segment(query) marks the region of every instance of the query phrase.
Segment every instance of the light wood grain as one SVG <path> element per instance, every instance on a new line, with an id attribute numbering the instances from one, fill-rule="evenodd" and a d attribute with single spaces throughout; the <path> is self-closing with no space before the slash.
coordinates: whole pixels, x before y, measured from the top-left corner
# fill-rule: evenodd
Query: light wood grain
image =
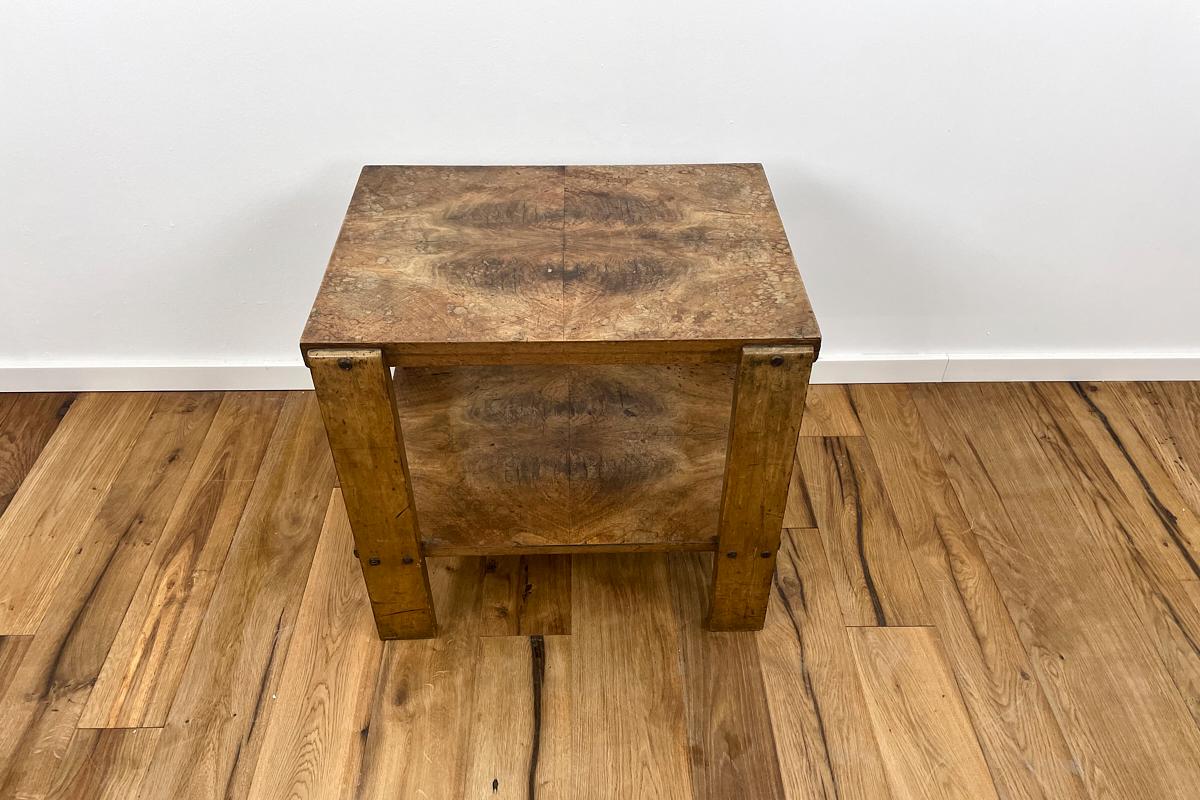
<path id="1" fill-rule="evenodd" d="M 427 364 L 468 363 L 481 357 L 520 358 L 535 353 L 568 361 L 689 351 L 710 358 L 730 358 L 744 342 L 819 345 L 819 333 L 761 165 L 753 164 L 602 167 L 366 167 L 362 173 L 302 339 L 302 349 L 366 346 L 383 348 L 392 365 L 406 358 Z"/>
<path id="2" fill-rule="evenodd" d="M 1164 467 L 1172 476 L 1176 485 L 1188 500 L 1193 513 L 1200 515 L 1200 386 L 1194 382 L 1138 383 L 1122 396 L 1131 414 L 1135 408 L 1142 412 L 1152 431 L 1152 442 Z"/>
<path id="3" fill-rule="evenodd" d="M 1000 796 L 1024 798 L 1087 798 L 1081 779 L 1071 765 L 1071 755 L 1049 703 L 1033 674 L 1033 668 L 960 502 L 930 441 L 907 387 L 900 385 L 851 386 L 850 392 L 870 441 L 887 494 L 896 515 L 948 659 L 952 666 Z"/>
<path id="4" fill-rule="evenodd" d="M 465 796 L 466 773 L 471 755 L 468 748 L 474 690 L 479 660 L 480 587 L 483 570 L 480 558 L 439 558 L 430 560 L 430 578 L 443 627 L 436 639 L 386 641 L 380 677 L 372 704 L 371 723 L 362 766 L 359 796 L 366 798 L 383 797 L 417 797 L 452 800 Z"/>
<path id="5" fill-rule="evenodd" d="M 0 515 L 4 512 L 48 441 L 75 399 L 75 395 L 68 393 L 28 393 L 0 395 Z"/>
<path id="6" fill-rule="evenodd" d="M 819 436 L 834 437 L 863 436 L 863 430 L 850 386 L 825 384 L 811 386 L 807 395 L 804 418 L 799 436 Z"/>
<path id="7" fill-rule="evenodd" d="M 308 354 L 311 371 L 355 539 L 356 549 L 381 638 L 421 638 L 435 635 L 436 624 L 402 432 L 397 414 L 391 376 L 378 350 L 318 351 Z"/>
<path id="8" fill-rule="evenodd" d="M 278 798 L 349 798 L 355 795 L 383 647 L 377 635 L 357 560 L 352 556 L 353 539 L 339 489 L 333 492 L 275 698 L 275 710 L 270 717 L 248 797 L 263 800 Z"/>
<path id="9" fill-rule="evenodd" d="M 681 644 L 680 659 L 694 797 L 700 800 L 718 800 L 729 797 L 780 798 L 784 796 L 754 635 L 747 633 L 715 633 L 702 630 L 701 623 L 711 576 L 711 554 L 678 553 L 667 556 L 672 600 Z"/>
<path id="10" fill-rule="evenodd" d="M 75 732 L 46 798 L 50 800 L 125 800 L 135 794 L 152 760 L 161 730 L 156 728 L 97 730 L 80 729 Z"/>
<path id="11" fill-rule="evenodd" d="M 798 441 L 797 454 L 822 536 L 846 624 L 870 626 L 900 625 L 905 626 L 929 624 L 930 616 L 925 599 L 868 443 L 864 438 L 802 438 Z"/>
<path id="12" fill-rule="evenodd" d="M 195 642 L 159 742 L 158 750 L 139 797 L 199 798 L 246 795 L 269 720 L 301 598 L 334 481 L 333 469 L 314 397 L 308 393 L 291 393 L 284 405 Z"/>
<path id="13" fill-rule="evenodd" d="M 787 498 L 797 434 L 800 429 L 813 354 L 809 347 L 745 347 L 738 366 L 723 485 L 717 550 L 706 626 L 711 630 L 759 630 L 763 626 Z"/>
<path id="14" fill-rule="evenodd" d="M 571 564 L 569 556 L 562 555 L 489 557 L 485 559 L 484 567 L 481 635 L 505 636 L 524 635 L 565 635 L 571 632 L 570 614 L 571 598 Z"/>
<path id="15" fill-rule="evenodd" d="M 870 723 L 847 634 L 842 622 L 835 589 L 817 530 L 784 530 L 766 625 L 756 639 L 783 785 L 789 800 L 817 797 L 850 800 L 873 800 L 890 796 L 880 755 Z"/>
<path id="16" fill-rule="evenodd" d="M 591 555 L 573 557 L 574 572 L 571 694 L 574 702 L 572 726 L 572 797 L 581 800 L 593 798 L 694 798 L 678 653 L 680 645 L 678 628 L 671 607 L 666 555 L 648 554 L 635 556 Z"/>
<path id="17" fill-rule="evenodd" d="M 1049 463 L 1008 388 L 950 384 L 937 387 L 915 386 L 912 391 L 929 434 L 967 514 L 1034 667 L 1034 675 L 1044 688 L 1091 796 L 1187 797 L 1186 786 L 1200 785 L 1200 744 L 1195 723 L 1147 638 L 1142 622 L 1112 581 L 1121 580 L 1107 554 L 1099 551 L 1063 487 L 1061 475 Z"/>
<path id="18" fill-rule="evenodd" d="M 0 565 L 0 634 L 33 634 L 44 617 L 68 563 L 68 554 L 76 548 L 155 406 L 158 397 L 148 394 L 88 394 L 79 398 L 48 444 L 18 493 L 0 519 L 0 551 L 6 554 Z"/>
<path id="19" fill-rule="evenodd" d="M 989 773 L 949 668 L 934 632 L 928 628 L 879 628 L 862 627 L 849 629 L 850 637 L 871 718 L 895 798 L 959 798 L 963 800 L 984 800 L 997 797 Z"/>
<path id="20" fill-rule="evenodd" d="M 816 523 L 811 502 L 804 479 L 803 467 L 794 459 L 789 485 L 787 501 L 783 518 L 783 528 L 816 528 Z"/>
<path id="21" fill-rule="evenodd" d="M 148 395 L 153 411 L 124 457 L 122 466 L 106 483 L 108 489 L 69 555 L 58 569 L 63 578 L 4 696 L 0 698 L 0 796 L 40 796 L 47 791 L 67 748 L 134 588 L 214 415 L 220 398 L 219 394 Z M 85 442 L 78 443 L 81 452 L 88 452 Z"/>
<path id="22" fill-rule="evenodd" d="M 233 537 L 284 400 L 283 393 L 227 393 L 223 399 L 177 501 L 159 537 L 99 673 L 79 725 L 85 728 L 163 726 Z"/>

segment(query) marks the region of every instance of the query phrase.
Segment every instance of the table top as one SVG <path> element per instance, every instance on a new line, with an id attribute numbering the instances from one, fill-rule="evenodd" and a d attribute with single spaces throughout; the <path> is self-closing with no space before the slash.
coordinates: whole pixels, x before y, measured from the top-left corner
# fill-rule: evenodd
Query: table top
<path id="1" fill-rule="evenodd" d="M 337 347 L 380 347 L 393 364 L 480 363 L 537 358 L 634 360 L 654 353 L 718 358 L 736 353 L 743 344 L 820 344 L 819 331 L 762 167 L 757 164 L 520 167 L 367 166 L 362 171 L 301 342 L 302 350 Z"/>

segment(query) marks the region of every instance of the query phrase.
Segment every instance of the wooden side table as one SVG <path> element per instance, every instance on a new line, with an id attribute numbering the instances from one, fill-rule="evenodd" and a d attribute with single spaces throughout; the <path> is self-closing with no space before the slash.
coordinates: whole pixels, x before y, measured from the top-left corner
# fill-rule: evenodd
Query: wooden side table
<path id="1" fill-rule="evenodd" d="M 425 638 L 437 631 L 424 558 L 437 555 L 674 550 L 716 551 L 707 626 L 715 630 L 756 630 L 763 624 L 810 369 L 820 344 L 819 332 L 760 164 L 597 167 L 367 167 L 363 170 L 300 344 L 313 377 L 379 632 L 382 638 Z"/>

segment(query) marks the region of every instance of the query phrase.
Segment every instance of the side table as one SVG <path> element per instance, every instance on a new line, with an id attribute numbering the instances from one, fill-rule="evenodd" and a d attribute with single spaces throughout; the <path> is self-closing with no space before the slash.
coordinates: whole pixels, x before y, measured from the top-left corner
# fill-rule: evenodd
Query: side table
<path id="1" fill-rule="evenodd" d="M 379 633 L 382 638 L 426 638 L 437 634 L 425 558 L 439 555 L 700 550 L 715 552 L 707 626 L 713 630 L 757 630 L 763 625 L 810 370 L 821 337 L 763 171 L 758 164 L 524 167 L 370 166 L 362 171 L 300 344 L 313 378 Z"/>

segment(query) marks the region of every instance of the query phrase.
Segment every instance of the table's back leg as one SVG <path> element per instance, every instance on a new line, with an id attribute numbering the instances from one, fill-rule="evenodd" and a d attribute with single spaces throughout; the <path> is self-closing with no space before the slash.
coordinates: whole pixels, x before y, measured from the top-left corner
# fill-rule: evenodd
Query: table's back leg
<path id="1" fill-rule="evenodd" d="M 309 350 L 307 358 L 341 485 L 342 492 L 379 635 L 385 639 L 430 638 L 436 634 L 436 623 L 401 432 L 389 371 L 379 349 Z"/>
<path id="2" fill-rule="evenodd" d="M 763 626 L 781 532 L 783 515 L 813 357 L 813 349 L 806 346 L 755 346 L 744 346 L 737 372 L 720 516 L 718 549 L 714 556 L 714 571 L 707 626 L 710 630 L 760 630 Z"/>

